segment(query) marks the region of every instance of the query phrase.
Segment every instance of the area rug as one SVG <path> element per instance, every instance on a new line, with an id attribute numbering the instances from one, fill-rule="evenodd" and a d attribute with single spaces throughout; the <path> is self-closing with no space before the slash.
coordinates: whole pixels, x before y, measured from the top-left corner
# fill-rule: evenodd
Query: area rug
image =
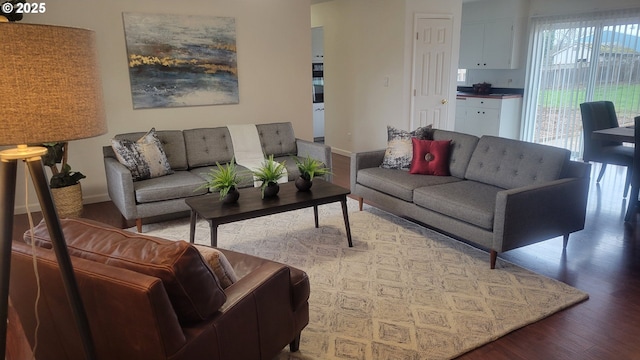
<path id="1" fill-rule="evenodd" d="M 223 225 L 218 228 L 218 246 L 282 262 L 304 270 L 309 274 L 311 287 L 309 324 L 302 332 L 300 351 L 292 354 L 286 348 L 276 359 L 447 359 L 455 357 L 588 298 L 587 294 L 563 283 L 534 273 L 500 259 L 493 271 L 489 267 L 489 255 L 485 252 L 375 208 L 366 205 L 364 211 L 358 211 L 356 202 L 349 198 L 348 207 L 354 247 L 348 247 L 340 204 L 319 206 L 320 228 L 315 228 L 311 208 Z M 188 218 L 143 226 L 146 234 L 172 239 L 188 239 L 189 231 Z M 196 243 L 209 244 L 209 224 L 203 221 L 196 225 Z"/>

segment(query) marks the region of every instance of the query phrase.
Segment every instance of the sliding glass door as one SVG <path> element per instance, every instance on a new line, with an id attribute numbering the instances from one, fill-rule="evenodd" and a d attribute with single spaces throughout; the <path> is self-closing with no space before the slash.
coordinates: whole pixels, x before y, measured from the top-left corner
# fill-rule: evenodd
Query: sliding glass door
<path id="1" fill-rule="evenodd" d="M 542 17 L 533 19 L 527 71 L 523 134 L 525 140 L 557 146 L 570 149 L 574 158 L 580 158 L 582 150 L 582 127 L 579 103 L 587 101 L 609 100 L 614 102 L 620 125 L 632 124 L 634 117 L 640 115 L 640 9 L 564 17 Z"/>

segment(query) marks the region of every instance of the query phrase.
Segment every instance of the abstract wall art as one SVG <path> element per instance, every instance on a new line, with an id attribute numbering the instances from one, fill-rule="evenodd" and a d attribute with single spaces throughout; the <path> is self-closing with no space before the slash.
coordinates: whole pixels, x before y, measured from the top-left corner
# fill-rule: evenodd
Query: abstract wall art
<path id="1" fill-rule="evenodd" d="M 123 18 L 132 96 L 134 109 L 211 105 L 239 103 L 235 18 L 161 14 L 123 13 Z"/>

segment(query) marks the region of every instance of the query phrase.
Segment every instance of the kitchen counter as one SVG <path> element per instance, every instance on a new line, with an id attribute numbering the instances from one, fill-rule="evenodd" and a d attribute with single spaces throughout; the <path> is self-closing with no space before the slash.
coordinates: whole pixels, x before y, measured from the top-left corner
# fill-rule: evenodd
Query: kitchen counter
<path id="1" fill-rule="evenodd" d="M 504 93 L 479 94 L 478 94 L 471 92 L 464 92 L 458 91 L 456 97 L 459 98 L 483 98 L 500 99 L 519 98 L 523 98 L 522 94 Z"/>

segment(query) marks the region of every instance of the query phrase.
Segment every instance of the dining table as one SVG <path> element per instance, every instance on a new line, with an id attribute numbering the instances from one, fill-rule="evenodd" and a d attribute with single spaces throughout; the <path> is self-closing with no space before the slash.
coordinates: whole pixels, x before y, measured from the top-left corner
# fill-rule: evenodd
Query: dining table
<path id="1" fill-rule="evenodd" d="M 591 137 L 593 139 L 605 141 L 614 141 L 618 142 L 631 143 L 635 144 L 635 131 L 634 126 L 623 126 L 604 129 L 593 131 Z M 625 222 L 631 221 L 636 218 L 634 215 L 637 209 L 638 203 L 638 195 L 640 191 L 637 182 L 633 181 L 631 183 L 631 195 L 629 198 L 629 202 L 625 216 Z M 636 161 L 634 161 L 634 166 L 629 170 L 633 172 L 640 171 L 640 169 L 636 169 Z M 633 173 L 632 178 L 633 180 Z"/>

